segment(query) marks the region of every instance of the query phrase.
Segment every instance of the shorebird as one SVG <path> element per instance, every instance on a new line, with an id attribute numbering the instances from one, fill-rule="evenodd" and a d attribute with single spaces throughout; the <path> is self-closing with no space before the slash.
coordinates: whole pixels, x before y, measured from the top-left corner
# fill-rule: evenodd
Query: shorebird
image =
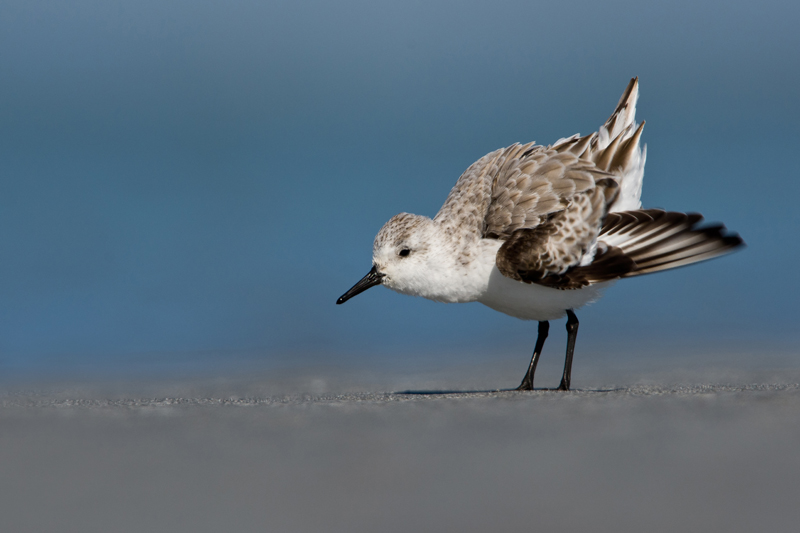
<path id="1" fill-rule="evenodd" d="M 558 390 L 569 391 L 574 349 L 579 323 L 574 310 L 600 298 L 604 289 L 619 279 L 676 268 L 723 255 L 743 245 L 743 240 L 720 224 L 701 225 L 702 215 L 641 208 L 640 198 L 647 150 L 639 146 L 644 123 L 636 125 L 635 118 L 639 78 L 632 78 L 612 115 L 597 132 L 584 136 L 574 135 L 549 145 L 517 144 L 491 152 L 470 166 L 458 180 L 435 218 L 403 213 L 393 216 L 379 231 L 373 243 L 373 262 L 371 271 L 336 301 L 338 305 L 373 286 L 382 285 L 397 292 L 447 303 L 478 302 L 510 316 L 539 322 L 538 335 L 531 361 L 518 390 L 533 390 L 535 370 L 549 331 L 549 321 L 566 316 L 568 337 L 564 369 Z"/>

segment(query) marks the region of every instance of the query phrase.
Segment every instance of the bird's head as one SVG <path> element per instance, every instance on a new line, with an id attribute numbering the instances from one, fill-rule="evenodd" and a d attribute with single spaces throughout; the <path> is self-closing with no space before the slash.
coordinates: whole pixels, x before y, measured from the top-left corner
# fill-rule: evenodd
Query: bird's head
<path id="1" fill-rule="evenodd" d="M 337 300 L 337 305 L 342 303 L 371 287 L 381 284 L 391 289 L 405 294 L 420 295 L 422 288 L 426 286 L 430 245 L 434 230 L 434 221 L 427 217 L 405 213 L 401 213 L 391 218 L 378 232 L 373 245 L 373 266 L 369 273 Z"/>

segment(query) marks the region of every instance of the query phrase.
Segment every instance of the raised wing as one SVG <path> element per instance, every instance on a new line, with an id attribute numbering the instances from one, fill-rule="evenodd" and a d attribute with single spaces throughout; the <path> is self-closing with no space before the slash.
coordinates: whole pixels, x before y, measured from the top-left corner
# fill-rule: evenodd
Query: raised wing
<path id="1" fill-rule="evenodd" d="M 497 267 L 506 276 L 523 281 L 546 284 L 578 267 L 585 267 L 595 259 L 598 235 L 608 213 L 626 206 L 639 207 L 645 155 L 639 146 L 643 125 L 635 125 L 635 111 L 638 94 L 638 81 L 635 77 L 629 83 L 613 114 L 597 132 L 583 137 L 575 135 L 546 147 L 533 144 L 517 144 L 491 153 L 475 163 L 461 176 L 435 219 L 444 229 L 465 237 L 505 240 L 497 255 Z M 615 254 L 606 247 L 601 250 L 607 263 Z M 612 270 L 621 273 L 624 261 L 618 258 Z M 578 282 L 571 281 L 569 289 Z"/>
<path id="2" fill-rule="evenodd" d="M 579 155 L 569 150 L 566 144 L 554 148 L 529 145 L 515 145 L 504 150 L 499 159 L 499 170 L 494 177 L 489 205 L 482 230 L 483 237 L 507 240 L 519 229 L 537 227 L 554 214 L 568 209 L 577 198 L 594 189 L 598 180 L 610 178 L 614 176 L 598 168 L 592 161 L 582 160 Z"/>
<path id="3" fill-rule="evenodd" d="M 583 137 L 577 135 L 561 140 L 549 147 L 539 146 L 534 143 L 518 144 L 492 152 L 469 167 L 459 179 L 435 219 L 441 225 L 463 234 L 506 240 L 518 229 L 535 228 L 553 214 L 568 208 L 572 197 L 593 189 L 598 180 L 613 178 L 621 188 L 608 212 L 628 205 L 638 208 L 645 156 L 639 146 L 643 123 L 637 128 L 634 121 L 636 101 L 638 97 L 638 82 L 635 77 L 630 82 L 611 117 L 597 132 Z"/>

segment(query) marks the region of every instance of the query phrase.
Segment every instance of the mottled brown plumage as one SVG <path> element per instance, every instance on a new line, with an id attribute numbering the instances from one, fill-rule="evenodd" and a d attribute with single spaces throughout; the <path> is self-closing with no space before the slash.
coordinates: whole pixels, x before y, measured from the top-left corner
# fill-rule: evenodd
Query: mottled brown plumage
<path id="1" fill-rule="evenodd" d="M 461 176 L 434 220 L 458 240 L 465 255 L 474 242 L 482 238 L 503 241 L 496 258 L 498 268 L 503 275 L 516 280 L 563 289 L 574 289 L 593 283 L 656 271 L 683 262 L 691 262 L 723 253 L 735 244 L 732 239 L 710 229 L 700 230 L 693 225 L 698 221 L 676 213 L 662 213 L 655 224 L 649 211 L 633 210 L 632 214 L 616 213 L 603 225 L 607 215 L 618 208 L 639 207 L 638 194 L 642 180 L 625 179 L 640 155 L 638 148 L 644 122 L 637 126 L 633 120 L 639 81 L 634 77 L 628 85 L 613 114 L 597 132 L 583 137 L 575 135 L 546 147 L 533 144 L 517 144 L 492 152 L 475 163 Z M 669 244 L 679 247 L 684 255 L 657 256 L 665 248 L 653 247 L 643 249 L 609 244 L 654 229 L 662 231 L 674 230 L 679 233 Z M 684 251 L 682 245 L 695 247 Z"/>
<path id="2" fill-rule="evenodd" d="M 625 175 L 637 154 L 643 124 L 637 127 L 633 121 L 638 83 L 634 77 L 630 82 L 611 117 L 598 132 L 582 137 L 575 135 L 546 147 L 533 144 L 518 144 L 490 153 L 469 167 L 459 179 L 434 220 L 448 233 L 458 238 L 463 250 L 468 250 L 472 243 L 482 238 L 505 241 L 497 255 L 497 266 L 504 275 L 521 281 L 550 284 L 544 279 L 551 275 L 562 275 L 569 270 L 591 261 L 603 221 L 617 199 Z M 636 193 L 634 206 L 638 207 L 638 187 Z"/>
<path id="3" fill-rule="evenodd" d="M 501 273 L 507 277 L 521 281 L 538 283 L 549 276 L 563 274 L 580 263 L 582 258 L 592 249 L 603 221 L 609 201 L 608 189 L 616 190 L 617 186 L 616 181 L 604 180 L 597 186 L 572 196 L 566 208 L 551 214 L 547 219 L 533 228 L 519 228 L 506 240 L 497 253 L 497 266 Z"/>

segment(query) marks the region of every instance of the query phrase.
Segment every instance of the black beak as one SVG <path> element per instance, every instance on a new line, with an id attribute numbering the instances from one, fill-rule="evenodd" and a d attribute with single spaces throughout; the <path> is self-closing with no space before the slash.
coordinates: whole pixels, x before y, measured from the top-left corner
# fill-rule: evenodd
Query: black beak
<path id="1" fill-rule="evenodd" d="M 351 298 L 368 289 L 373 286 L 381 284 L 382 280 L 385 275 L 378 272 L 376 266 L 373 266 L 369 273 L 358 282 L 337 300 L 337 305 L 345 302 Z"/>

